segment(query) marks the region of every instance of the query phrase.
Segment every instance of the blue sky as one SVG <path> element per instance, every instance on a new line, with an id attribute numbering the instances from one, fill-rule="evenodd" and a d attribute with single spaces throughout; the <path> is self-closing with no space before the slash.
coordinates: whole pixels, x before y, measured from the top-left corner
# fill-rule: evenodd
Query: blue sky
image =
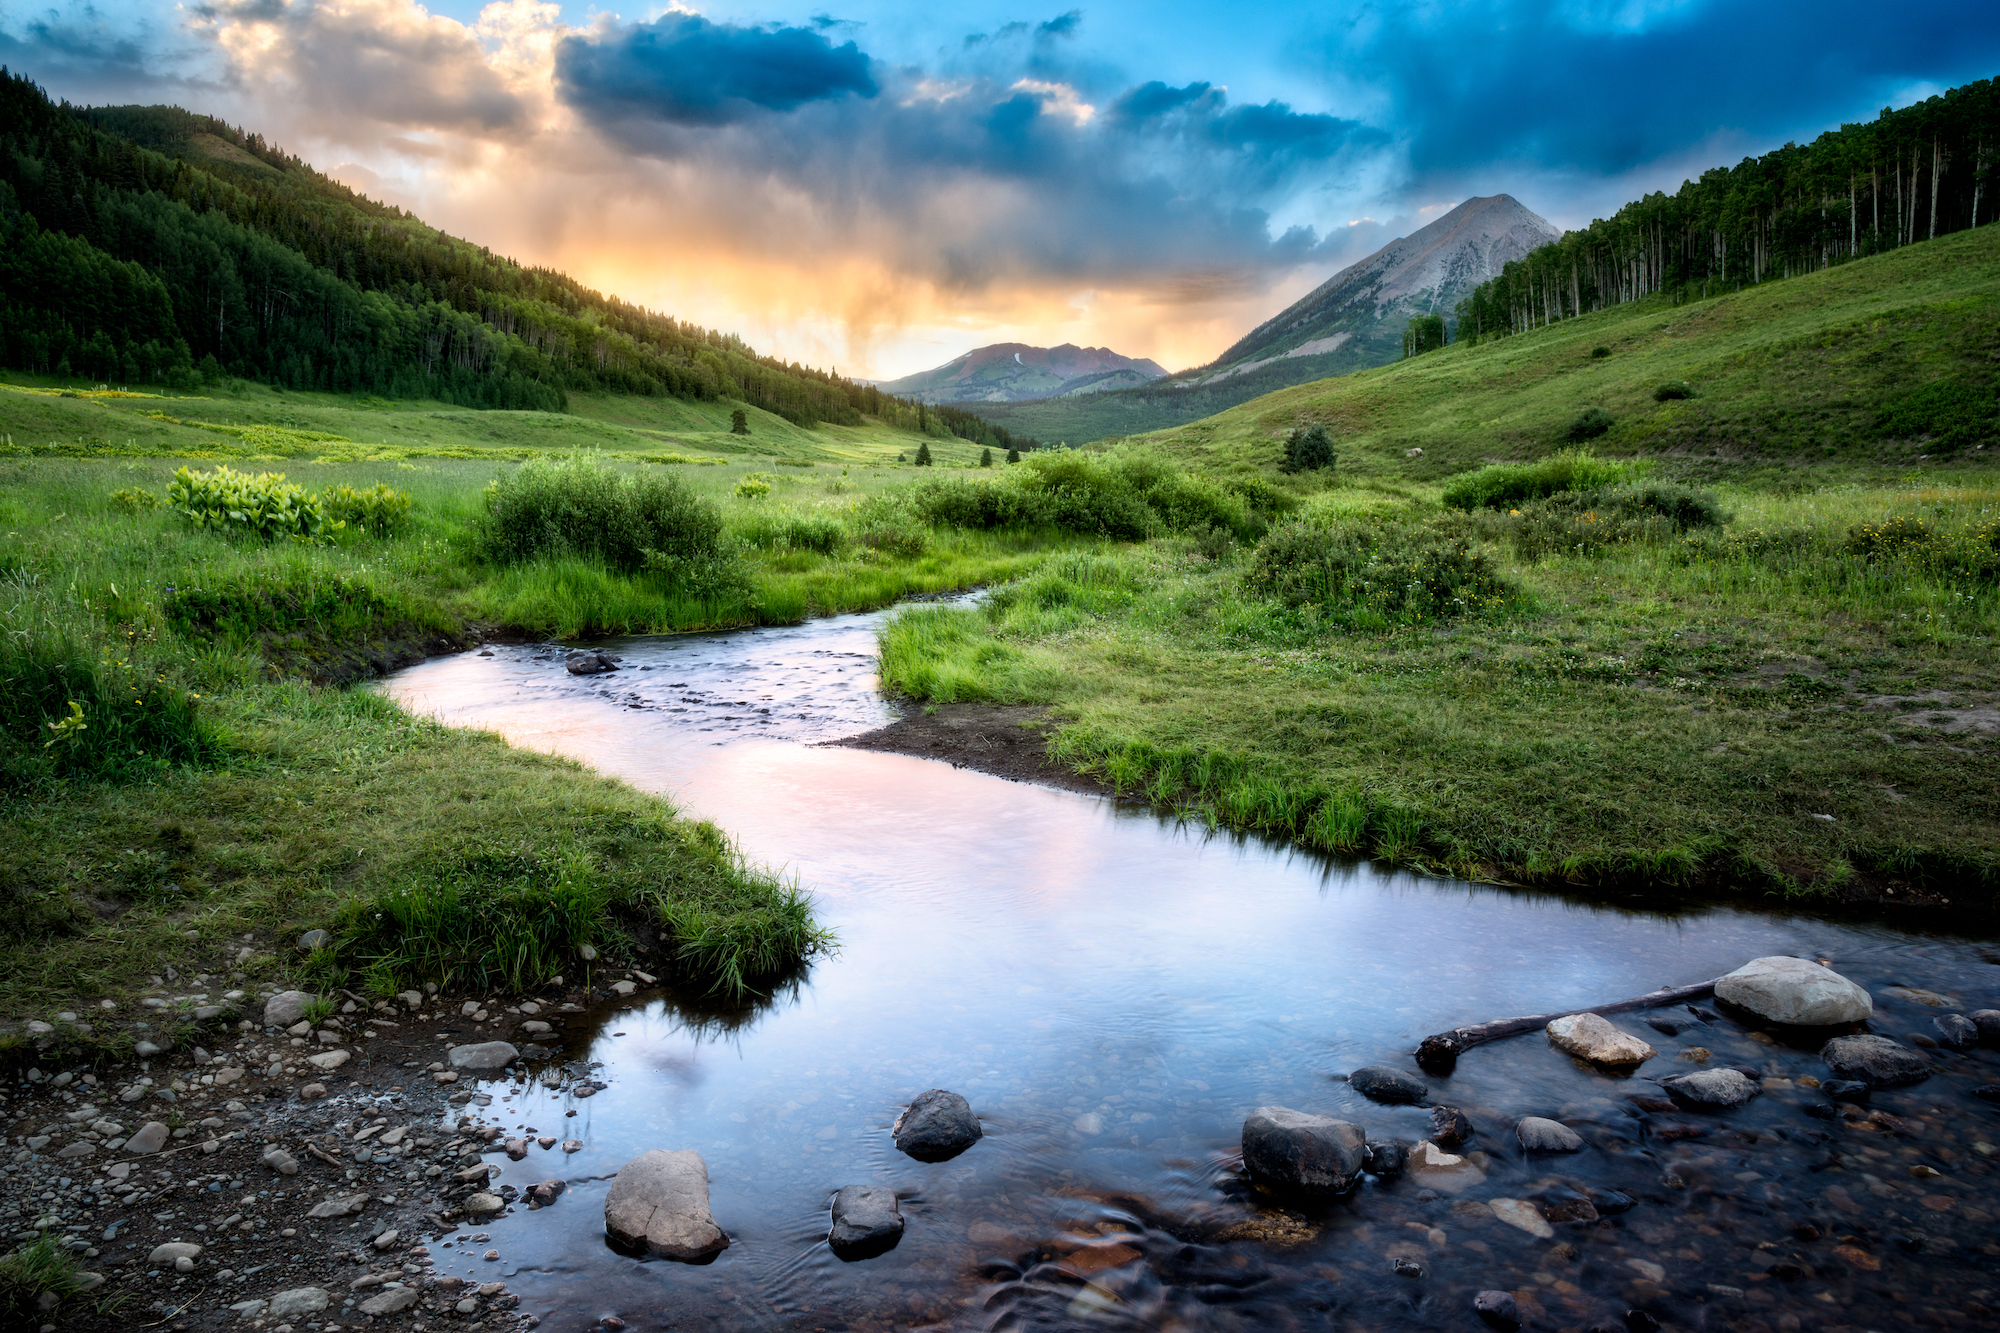
<path id="1" fill-rule="evenodd" d="M 625 11 L 514 0 L 492 7 L 456 0 L 421 9 L 405 0 L 109 0 L 41 6 L 0 4 L 0 59 L 75 101 L 174 101 L 256 127 L 356 186 L 522 259 L 557 264 L 602 287 L 745 335 L 784 354 L 882 376 L 930 366 L 982 341 L 1096 342 L 1179 366 L 1201 361 L 1333 271 L 1472 195 L 1508 192 L 1558 225 L 1573 226 L 1689 175 L 2000 70 L 2000 5 L 1945 2 L 1902 7 L 1834 0 L 1731 5 L 1701 0 L 1223 6 L 1123 1 L 1075 6 L 855 4 L 830 8 L 737 2 Z"/>

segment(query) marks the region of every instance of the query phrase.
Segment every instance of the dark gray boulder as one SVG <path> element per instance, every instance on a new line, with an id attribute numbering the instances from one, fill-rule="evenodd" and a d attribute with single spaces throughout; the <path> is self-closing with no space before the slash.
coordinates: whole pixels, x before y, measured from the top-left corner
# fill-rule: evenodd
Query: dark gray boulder
<path id="1" fill-rule="evenodd" d="M 1455 1150 L 1468 1141 L 1474 1132 L 1472 1124 L 1467 1116 L 1457 1108 L 1439 1105 L 1433 1108 L 1430 1118 L 1431 1132 L 1428 1138 L 1442 1147 Z"/>
<path id="2" fill-rule="evenodd" d="M 1406 1148 L 1400 1143 L 1388 1140 L 1368 1140 L 1365 1144 L 1366 1170 L 1380 1176 L 1391 1176 L 1402 1173 L 1406 1159 Z"/>
<path id="3" fill-rule="evenodd" d="M 1839 1079 L 1866 1082 L 1872 1089 L 1912 1085 L 1928 1079 L 1934 1067 L 1920 1055 L 1888 1038 L 1875 1034 L 1835 1037 L 1826 1043 L 1820 1053 L 1822 1059 Z"/>
<path id="4" fill-rule="evenodd" d="M 1659 1080 L 1660 1086 L 1666 1090 L 1676 1103 L 1684 1107 L 1706 1110 L 1723 1110 L 1734 1109 L 1762 1094 L 1761 1083 L 1745 1076 L 1739 1069 L 1719 1068 Z"/>
<path id="5" fill-rule="evenodd" d="M 1365 1134 L 1351 1123 L 1280 1107 L 1267 1106 L 1255 1109 L 1244 1122 L 1242 1140 L 1244 1166 L 1257 1181 L 1280 1192 L 1320 1195 L 1340 1194 L 1354 1186 L 1367 1160 Z"/>
<path id="6" fill-rule="evenodd" d="M 894 1191 L 881 1185 L 848 1185 L 837 1193 L 831 1205 L 830 1247 L 837 1256 L 847 1260 L 871 1257 L 893 1248 L 902 1235 L 905 1225 Z"/>
<path id="7" fill-rule="evenodd" d="M 608 655 L 594 650 L 578 650 L 568 653 L 565 663 L 567 671 L 574 675 L 590 675 L 619 670 L 616 661 Z"/>
<path id="8" fill-rule="evenodd" d="M 1357 1091 L 1374 1101 L 1395 1104 L 1409 1104 L 1424 1102 L 1429 1096 L 1428 1084 L 1415 1075 L 1388 1066 L 1370 1066 L 1352 1071 L 1347 1082 Z"/>
<path id="9" fill-rule="evenodd" d="M 966 1099 L 955 1092 L 933 1089 L 920 1094 L 898 1117 L 892 1128 L 892 1135 L 899 1150 L 920 1161 L 937 1162 L 957 1156 L 981 1138 L 983 1132 Z"/>
<path id="10" fill-rule="evenodd" d="M 1502 1333 L 1514 1333 L 1522 1327 L 1515 1298 L 1511 1292 L 1503 1290 L 1483 1290 L 1476 1294 L 1474 1300 L 1474 1310 L 1488 1326 Z"/>
<path id="11" fill-rule="evenodd" d="M 1990 1009 L 1982 1009 L 1970 1013 L 1968 1017 L 1975 1025 L 1980 1034 L 1981 1043 L 1990 1047 L 2000 1047 L 2000 1010 Z"/>
<path id="12" fill-rule="evenodd" d="M 1964 1050 L 1977 1046 L 1981 1039 L 1980 1028 L 1968 1017 L 1957 1014 L 1946 1014 L 1933 1019 L 1933 1025 L 1938 1033 L 1938 1040 L 1941 1045 L 1954 1050 Z"/>

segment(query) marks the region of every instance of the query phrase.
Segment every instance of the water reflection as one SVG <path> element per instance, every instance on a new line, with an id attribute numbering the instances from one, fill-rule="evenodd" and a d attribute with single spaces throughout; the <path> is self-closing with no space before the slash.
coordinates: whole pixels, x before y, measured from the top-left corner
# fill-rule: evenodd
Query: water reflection
<path id="1" fill-rule="evenodd" d="M 1974 1146 L 1997 1134 L 1967 1090 L 1995 1078 L 1991 1053 L 1949 1057 L 1931 1083 L 1873 1101 L 1890 1122 L 1814 1120 L 1816 1059 L 1722 1020 L 1671 1038 L 1622 1019 L 1661 1050 L 1641 1075 L 1687 1072 L 1692 1049 L 1774 1079 L 1765 1095 L 1723 1123 L 1646 1107 L 1657 1086 L 1582 1069 L 1535 1037 L 1474 1049 L 1435 1093 L 1471 1117 L 1484 1184 L 1457 1196 L 1391 1178 L 1317 1212 L 1271 1211 L 1239 1179 L 1236 1138 L 1248 1109 L 1274 1103 L 1357 1120 L 1372 1137 L 1422 1138 L 1428 1111 L 1368 1104 L 1337 1079 L 1362 1063 L 1399 1064 L 1423 1035 L 1464 1022 L 1583 1004 L 1716 975 L 1760 953 L 1823 955 L 1878 995 L 1881 1031 L 1921 1031 L 1933 1010 L 1887 992 L 1898 982 L 1951 992 L 1966 1008 L 1994 1002 L 1993 968 L 1970 942 L 1723 907 L 1647 912 L 1342 864 L 1107 802 L 897 756 L 809 745 L 886 719 L 872 686 L 873 617 L 848 617 L 779 631 L 610 644 L 629 669 L 597 679 L 568 677 L 557 654 L 530 646 L 425 663 L 389 685 L 409 705 L 589 761 L 719 822 L 754 859 L 799 873 L 843 947 L 768 1005 L 731 1011 L 658 990 L 566 1020 L 563 1054 L 606 1088 L 588 1099 L 529 1079 L 496 1087 L 494 1122 L 584 1141 L 574 1156 L 535 1149 L 502 1178 L 517 1187 L 559 1173 L 571 1188 L 550 1210 L 509 1215 L 487 1227 L 525 1306 L 574 1328 L 613 1311 L 639 1327 L 870 1328 L 948 1321 L 997 1327 L 1415 1327 L 1468 1322 L 1473 1290 L 1516 1290 L 1533 1323 L 1580 1327 L 1642 1307 L 1664 1320 L 1777 1329 L 1896 1325 L 1914 1301 L 1964 1319 L 1981 1300 L 1963 1265 L 1992 1242 L 1990 1158 Z M 703 1268 L 631 1259 L 603 1246 L 602 1196 L 619 1165 L 654 1146 L 701 1150 L 730 1249 Z M 930 1086 L 963 1092 L 987 1132 L 962 1158 L 925 1166 L 895 1152 L 888 1130 L 903 1103 Z M 828 1199 L 850 1182 L 893 1188 L 909 1223 L 897 1248 L 862 1264 L 841 1264 L 824 1247 Z M 1615 1189 L 1639 1204 L 1531 1234 L 1501 1219 L 1494 1202 L 1581 1199 Z M 1526 1159 L 1511 1129 L 1527 1113 L 1561 1117 L 1590 1143 L 1575 1159 Z M 1923 1230 L 1914 1254 L 1890 1237 Z"/>

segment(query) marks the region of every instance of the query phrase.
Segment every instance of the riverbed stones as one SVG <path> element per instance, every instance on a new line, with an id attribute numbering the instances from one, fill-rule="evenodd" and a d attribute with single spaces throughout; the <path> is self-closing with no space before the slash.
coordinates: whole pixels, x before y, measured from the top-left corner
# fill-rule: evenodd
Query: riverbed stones
<path id="1" fill-rule="evenodd" d="M 412 1286 L 400 1286 L 387 1289 L 377 1295 L 364 1300 L 357 1307 L 362 1314 L 377 1317 L 401 1312 L 416 1304 L 420 1296 L 418 1289 Z"/>
<path id="2" fill-rule="evenodd" d="M 1447 1152 L 1429 1141 L 1418 1141 L 1406 1157 L 1406 1174 L 1419 1185 L 1455 1194 L 1484 1183 L 1486 1174 L 1475 1164 L 1465 1157 Z"/>
<path id="3" fill-rule="evenodd" d="M 1406 1150 L 1401 1143 L 1390 1140 L 1368 1140 L 1365 1145 L 1366 1169 L 1379 1176 L 1392 1176 L 1403 1172 L 1406 1159 Z"/>
<path id="4" fill-rule="evenodd" d="M 292 1155 L 281 1147 L 273 1145 L 262 1154 L 261 1161 L 280 1175 L 287 1176 L 297 1175 L 299 1169 L 298 1161 Z"/>
<path id="5" fill-rule="evenodd" d="M 125 1141 L 124 1150 L 134 1154 L 151 1154 L 160 1151 L 167 1142 L 171 1132 L 169 1127 L 161 1122 L 149 1122 Z"/>
<path id="6" fill-rule="evenodd" d="M 1522 1200 L 1500 1198 L 1488 1201 L 1488 1205 L 1500 1220 L 1539 1239 L 1548 1239 L 1554 1237 L 1554 1228 L 1533 1204 Z"/>
<path id="7" fill-rule="evenodd" d="M 619 670 L 616 661 L 608 655 L 594 650 L 577 650 L 569 653 L 565 660 L 566 670 L 573 675 L 590 675 Z"/>
<path id="8" fill-rule="evenodd" d="M 467 1197 L 460 1206 L 468 1215 L 479 1216 L 502 1212 L 506 1207 L 505 1200 L 496 1195 L 481 1190 Z"/>
<path id="9" fill-rule="evenodd" d="M 1991 1047 L 2000 1047 L 2000 1010 L 1990 1009 L 1974 1010 L 1967 1016 L 1975 1025 L 1979 1033 L 1982 1044 Z"/>
<path id="10" fill-rule="evenodd" d="M 1614 1068 L 1635 1066 L 1655 1056 L 1658 1052 L 1643 1040 L 1616 1027 L 1599 1014 L 1579 1013 L 1552 1020 L 1545 1029 L 1551 1043 L 1566 1053 L 1596 1065 Z"/>
<path id="11" fill-rule="evenodd" d="M 867 1257 L 884 1252 L 899 1240 L 905 1225 L 894 1190 L 878 1185 L 857 1184 L 846 1186 L 835 1195 L 831 1205 L 830 1247 L 837 1256 L 847 1259 Z"/>
<path id="12" fill-rule="evenodd" d="M 1244 1123 L 1242 1134 L 1243 1162 L 1250 1175 L 1266 1186 L 1287 1193 L 1326 1195 L 1343 1193 L 1354 1186 L 1366 1162 L 1366 1139 L 1361 1129 L 1351 1123 L 1282 1107 L 1267 1106 L 1254 1109 Z"/>
<path id="13" fill-rule="evenodd" d="M 1932 1072 L 1932 1065 L 1920 1055 L 1888 1038 L 1875 1034 L 1835 1037 L 1823 1046 L 1820 1053 L 1822 1059 L 1839 1079 L 1866 1083 L 1872 1088 L 1887 1088 L 1911 1085 L 1925 1080 Z"/>
<path id="14" fill-rule="evenodd" d="M 329 1292 L 320 1287 L 302 1287 L 276 1293 L 269 1298 L 266 1313 L 271 1318 L 295 1317 L 317 1313 L 327 1308 L 331 1298 Z"/>
<path id="15" fill-rule="evenodd" d="M 157 1265 L 171 1265 L 180 1260 L 185 1259 L 191 1261 L 203 1254 L 204 1246 L 195 1243 L 175 1241 L 156 1246 L 148 1255 L 147 1263 Z"/>
<path id="16" fill-rule="evenodd" d="M 1937 1032 L 1939 1044 L 1952 1050 L 1964 1050 L 1977 1046 L 1981 1039 L 1980 1029 L 1969 1017 L 1957 1014 L 1946 1014 L 1933 1019 L 1933 1025 Z"/>
<path id="17" fill-rule="evenodd" d="M 512 1045 L 502 1040 L 451 1047 L 447 1061 L 455 1071 L 478 1073 L 496 1072 L 505 1068 L 519 1057 L 519 1051 Z"/>
<path id="18" fill-rule="evenodd" d="M 307 1008 L 317 997 L 307 992 L 292 989 L 272 996 L 265 1004 L 263 1016 L 264 1026 L 286 1028 L 295 1025 L 303 1019 Z"/>
<path id="19" fill-rule="evenodd" d="M 1526 1117 L 1517 1124 L 1517 1138 L 1526 1152 L 1566 1154 L 1581 1151 L 1585 1145 L 1581 1137 L 1573 1130 L 1557 1121 L 1540 1117 Z"/>
<path id="20" fill-rule="evenodd" d="M 1430 1117 L 1431 1132 L 1429 1136 L 1432 1141 L 1448 1149 L 1455 1149 L 1462 1146 L 1472 1137 L 1474 1130 L 1470 1119 L 1461 1111 L 1453 1107 L 1440 1105 L 1433 1108 Z"/>
<path id="21" fill-rule="evenodd" d="M 1387 1066 L 1369 1066 L 1353 1071 L 1348 1078 L 1349 1085 L 1371 1100 L 1391 1104 L 1411 1104 L 1423 1102 L 1429 1095 L 1428 1085 L 1418 1076 Z"/>
<path id="22" fill-rule="evenodd" d="M 696 1151 L 654 1149 L 640 1155 L 619 1170 L 605 1199 L 606 1231 L 614 1240 L 663 1257 L 687 1261 L 703 1259 L 726 1248 L 729 1242 L 710 1212 L 708 1174 L 704 1160 Z"/>
<path id="23" fill-rule="evenodd" d="M 892 1128 L 892 1136 L 898 1149 L 919 1161 L 938 1162 L 957 1156 L 982 1137 L 982 1130 L 966 1099 L 957 1093 L 939 1089 L 930 1089 L 916 1097 L 896 1119 Z"/>
<path id="24" fill-rule="evenodd" d="M 1659 1080 L 1661 1086 L 1682 1107 L 1706 1110 L 1724 1110 L 1733 1109 L 1760 1095 L 1763 1090 L 1760 1084 L 1733 1068 L 1715 1068 Z"/>
<path id="25" fill-rule="evenodd" d="M 1822 1027 L 1864 1021 L 1873 1013 L 1872 997 L 1860 986 L 1828 968 L 1808 960 L 1786 956 L 1772 956 L 1755 959 L 1717 980 L 1716 997 L 1772 1022 L 1795 1026 Z"/>
<path id="26" fill-rule="evenodd" d="M 1489 1327 L 1501 1333 L 1514 1333 L 1522 1327 L 1515 1298 L 1511 1292 L 1500 1290 L 1485 1290 L 1477 1293 L 1474 1298 L 1474 1310 Z"/>

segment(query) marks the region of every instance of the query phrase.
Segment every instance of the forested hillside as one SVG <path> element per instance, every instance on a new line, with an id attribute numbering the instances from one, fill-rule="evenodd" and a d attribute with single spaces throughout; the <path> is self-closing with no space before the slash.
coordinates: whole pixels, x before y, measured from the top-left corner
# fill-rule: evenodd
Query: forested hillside
<path id="1" fill-rule="evenodd" d="M 1899 111 L 1883 110 L 1875 121 L 1845 125 L 1805 145 L 1793 144 L 1686 182 L 1675 194 L 1654 193 L 1535 250 L 1474 291 L 1458 307 L 1460 337 L 1506 335 L 1664 291 L 1693 299 L 1823 268 L 1994 221 L 1996 166 L 2000 166 L 2000 86 L 1989 79 L 1950 90 Z"/>
<path id="2" fill-rule="evenodd" d="M 211 118 L 167 107 L 75 108 L 53 102 L 32 81 L 0 69 L 0 361 L 13 368 L 106 381 L 190 383 L 230 375 L 285 387 L 439 399 L 473 407 L 560 409 L 567 391 L 608 390 L 696 399 L 739 398 L 805 426 L 823 421 L 854 425 L 889 402 L 880 392 L 821 371 L 759 356 L 739 339 L 600 295 L 559 272 L 520 265 L 346 189 L 294 157 Z"/>

